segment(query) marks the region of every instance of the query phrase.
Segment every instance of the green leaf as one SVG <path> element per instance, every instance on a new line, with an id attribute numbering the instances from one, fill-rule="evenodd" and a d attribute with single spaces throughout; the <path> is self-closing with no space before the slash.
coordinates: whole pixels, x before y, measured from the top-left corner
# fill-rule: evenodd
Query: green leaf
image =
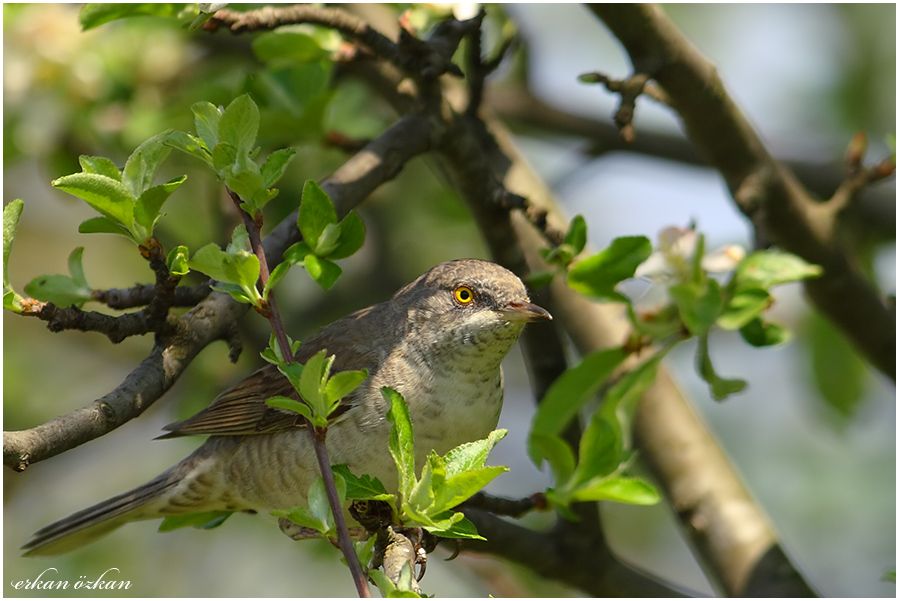
<path id="1" fill-rule="evenodd" d="M 599 388 L 628 355 L 624 350 L 618 347 L 594 352 L 587 356 L 576 366 L 567 370 L 553 383 L 539 405 L 532 424 L 531 437 L 536 434 L 554 436 L 560 434 L 586 401 L 597 392 Z M 529 455 L 538 467 L 543 459 L 536 447 L 529 442 Z"/>
<path id="2" fill-rule="evenodd" d="M 449 529 L 441 530 L 428 529 L 431 534 L 443 538 L 486 540 L 484 537 L 480 536 L 474 523 L 467 518 L 463 518 L 452 525 Z"/>
<path id="3" fill-rule="evenodd" d="M 115 20 L 133 17 L 144 16 L 175 17 L 183 10 L 185 5 L 181 4 L 157 3 L 116 4 L 96 3 L 90 3 L 82 6 L 79 15 L 79 19 L 83 30 L 86 31 Z"/>
<path id="4" fill-rule="evenodd" d="M 661 500 L 661 496 L 656 488 L 645 480 L 634 477 L 613 476 L 605 478 L 597 478 L 576 489 L 572 495 L 572 501 L 609 501 L 637 505 L 655 505 Z"/>
<path id="5" fill-rule="evenodd" d="M 319 257 L 327 257 L 336 248 L 340 234 L 339 224 L 335 223 L 328 223 L 325 227 L 315 244 L 314 249 L 315 254 Z"/>
<path id="6" fill-rule="evenodd" d="M 739 379 L 729 379 L 718 376 L 712 365 L 708 350 L 708 335 L 703 335 L 698 338 L 697 359 L 697 369 L 701 377 L 709 384 L 713 398 L 718 401 L 725 399 L 729 395 L 737 393 L 743 390 L 747 385 L 746 381 Z"/>
<path id="7" fill-rule="evenodd" d="M 758 288 L 767 290 L 774 286 L 786 283 L 819 276 L 823 271 L 821 267 L 811 264 L 796 256 L 785 252 L 773 250 L 755 251 L 745 257 L 737 267 L 735 274 L 736 289 Z"/>
<path id="8" fill-rule="evenodd" d="M 17 226 L 21 216 L 24 206 L 24 201 L 20 199 L 15 199 L 6 205 L 3 209 L 3 281 L 5 289 L 9 284 L 9 270 L 8 266 L 12 245 L 15 237 Z"/>
<path id="9" fill-rule="evenodd" d="M 621 426 L 620 430 L 625 439 L 630 431 L 630 422 L 639 400 L 650 386 L 654 383 L 659 365 L 667 352 L 667 349 L 656 352 L 653 356 L 636 367 L 626 372 L 608 391 L 604 397 L 599 411 L 603 413 L 611 420 L 616 420 Z M 630 447 L 626 443 L 624 447 Z"/>
<path id="10" fill-rule="evenodd" d="M 340 233 L 338 242 L 336 246 L 327 256 L 332 259 L 342 259 L 351 256 L 360 249 L 364 242 L 366 230 L 364 222 L 355 211 L 350 211 L 339 224 Z"/>
<path id="11" fill-rule="evenodd" d="M 593 478 L 607 476 L 617 470 L 623 458 L 624 452 L 621 430 L 616 418 L 597 411 L 592 417 L 581 438 L 579 445 L 578 464 L 568 484 L 574 488 Z"/>
<path id="12" fill-rule="evenodd" d="M 480 468 L 463 471 L 452 476 L 446 474 L 446 478 L 442 485 L 435 488 L 433 505 L 428 509 L 432 514 L 452 509 L 467 500 L 482 489 L 502 473 L 509 471 L 509 467 L 501 466 L 489 466 Z"/>
<path id="13" fill-rule="evenodd" d="M 848 418 L 854 415 L 864 399 L 868 384 L 868 367 L 853 346 L 839 330 L 817 313 L 813 313 L 809 318 L 806 328 L 807 335 L 803 339 L 810 355 L 812 380 L 824 403 L 840 417 Z"/>
<path id="14" fill-rule="evenodd" d="M 403 498 L 407 498 L 415 483 L 414 437 L 407 405 L 402 395 L 397 391 L 388 387 L 382 387 L 381 392 L 388 405 L 387 419 L 391 424 L 391 432 L 389 442 L 389 451 L 397 468 L 399 479 L 399 490 Z"/>
<path id="15" fill-rule="evenodd" d="M 303 260 L 304 266 L 312 279 L 321 286 L 325 290 L 330 289 L 339 277 L 342 271 L 339 266 L 328 259 L 320 258 L 313 254 L 307 254 Z"/>
<path id="16" fill-rule="evenodd" d="M 324 396 L 323 388 L 334 357 L 326 357 L 326 350 L 320 350 L 305 363 L 299 381 L 299 391 L 304 401 L 309 404 L 312 410 L 313 421 L 314 425 L 327 425 L 327 419 L 331 405 Z"/>
<path id="17" fill-rule="evenodd" d="M 555 271 L 536 271 L 528 274 L 524 279 L 526 285 L 532 289 L 540 289 L 549 285 L 552 281 L 555 275 Z"/>
<path id="18" fill-rule="evenodd" d="M 156 172 L 159 166 L 171 152 L 171 147 L 165 144 L 171 134 L 171 130 L 153 136 L 142 143 L 134 150 L 127 160 L 122 172 L 121 182 L 129 192 L 132 197 L 138 198 L 151 186 Z"/>
<path id="19" fill-rule="evenodd" d="M 323 522 L 312 514 L 306 507 L 298 506 L 287 511 L 281 510 L 272 511 L 273 516 L 281 518 L 285 518 L 297 525 L 322 533 L 328 533 L 328 524 Z"/>
<path id="20" fill-rule="evenodd" d="M 585 220 L 582 215 L 576 215 L 571 222 L 568 231 L 565 236 L 564 242 L 572 247 L 574 256 L 578 254 L 585 248 L 587 237 L 587 226 Z"/>
<path id="21" fill-rule="evenodd" d="M 295 155 L 296 150 L 292 148 L 285 148 L 274 151 L 268 156 L 261 169 L 261 174 L 264 187 L 269 188 L 279 181 L 283 175 L 287 167 Z"/>
<path id="22" fill-rule="evenodd" d="M 269 294 L 287 274 L 292 266 L 290 262 L 283 261 L 277 265 L 271 273 L 268 280 L 266 281 L 263 292 L 263 299 L 268 300 Z"/>
<path id="23" fill-rule="evenodd" d="M 266 32 L 254 39 L 252 46 L 255 53 L 261 60 L 274 65 L 287 65 L 318 60 L 328 56 L 328 52 L 322 49 L 318 42 L 312 37 L 303 33 L 294 31 Z"/>
<path id="24" fill-rule="evenodd" d="M 192 527 L 200 529 L 212 529 L 221 525 L 231 516 L 233 512 L 225 511 L 211 511 L 207 512 L 195 513 L 165 517 L 161 523 L 158 530 L 160 532 L 167 532 L 187 527 Z"/>
<path id="25" fill-rule="evenodd" d="M 74 283 L 79 286 L 89 290 L 90 289 L 85 276 L 82 262 L 84 247 L 76 247 L 70 254 L 67 260 L 67 263 L 70 275 Z"/>
<path id="26" fill-rule="evenodd" d="M 677 305 L 682 320 L 692 335 L 697 336 L 706 333 L 719 317 L 723 308 L 723 300 L 719 284 L 713 279 L 707 279 L 704 286 L 692 282 L 672 285 L 669 289 L 669 293 Z"/>
<path id="27" fill-rule="evenodd" d="M 774 346 L 788 342 L 790 339 L 790 332 L 785 328 L 777 324 L 764 321 L 760 318 L 755 318 L 740 328 L 740 333 L 743 339 L 749 344 L 756 347 Z"/>
<path id="28" fill-rule="evenodd" d="M 312 518 L 320 524 L 319 531 L 325 534 L 335 529 L 335 524 L 328 499 L 326 490 L 322 478 L 318 477 L 311 485 L 308 494 L 308 508 Z M 341 499 L 345 498 L 345 485 L 342 487 L 337 483 L 343 481 L 335 478 L 335 483 L 338 489 L 338 494 Z M 343 488 L 341 495 L 341 488 Z"/>
<path id="29" fill-rule="evenodd" d="M 462 444 L 452 449 L 444 455 L 447 478 L 463 472 L 484 467 L 488 455 L 495 445 L 507 435 L 508 431 L 504 429 L 497 429 L 488 434 L 487 438 L 472 442 Z"/>
<path id="30" fill-rule="evenodd" d="M 388 493 L 382 482 L 373 476 L 365 474 L 357 476 L 351 472 L 348 466 L 344 464 L 331 466 L 335 474 L 342 477 L 346 485 L 346 498 L 349 500 L 363 500 L 390 501 L 394 500 L 394 495 Z"/>
<path id="31" fill-rule="evenodd" d="M 174 131 L 169 133 L 165 143 L 169 146 L 205 162 L 210 167 L 215 169 L 212 154 L 210 151 L 199 138 L 180 131 Z"/>
<path id="32" fill-rule="evenodd" d="M 317 183 L 308 179 L 304 186 L 298 216 L 298 227 L 306 243 L 311 246 L 316 244 L 325 228 L 328 224 L 337 223 L 337 216 L 335 208 L 330 198 Z"/>
<path id="33" fill-rule="evenodd" d="M 437 511 L 433 510 L 435 501 L 435 491 L 443 487 L 446 477 L 444 460 L 432 450 L 428 455 L 420 477 L 408 495 L 404 495 L 402 505 L 404 512 L 412 518 L 425 524 L 432 523 L 430 518 L 439 512 Z M 439 511 L 446 511 L 447 507 L 441 507 Z"/>
<path id="34" fill-rule="evenodd" d="M 571 447 L 560 436 L 535 433 L 529 434 L 528 445 L 528 452 L 531 457 L 540 457 L 541 462 L 544 458 L 549 464 L 556 484 L 560 486 L 569 480 L 575 469 L 575 457 Z"/>
<path id="35" fill-rule="evenodd" d="M 325 387 L 325 396 L 328 401 L 333 404 L 345 397 L 358 388 L 368 376 L 368 371 L 364 369 L 362 370 L 351 370 L 339 372 L 333 375 L 328 381 Z"/>
<path id="36" fill-rule="evenodd" d="M 285 396 L 278 395 L 266 399 L 265 404 L 272 408 L 288 412 L 299 414 L 311 422 L 312 416 L 309 406 L 304 403 Z"/>
<path id="37" fill-rule="evenodd" d="M 242 239 L 237 227 L 235 231 L 235 237 L 229 245 L 229 252 L 222 251 L 215 243 L 208 244 L 196 251 L 189 263 L 190 269 L 204 273 L 214 279 L 226 284 L 234 284 L 242 291 L 244 296 L 251 300 L 251 304 L 257 304 L 261 298 L 256 288 L 256 282 L 259 276 L 259 262 L 257 257 L 251 253 L 239 249 Z M 227 286 L 222 289 L 237 298 Z"/>
<path id="38" fill-rule="evenodd" d="M 195 129 L 199 137 L 205 144 L 207 149 L 214 149 L 219 141 L 219 124 L 222 116 L 222 112 L 218 107 L 207 101 L 200 101 L 190 106 L 194 116 Z"/>
<path id="39" fill-rule="evenodd" d="M 187 246 L 179 245 L 171 250 L 167 256 L 166 262 L 169 272 L 174 276 L 185 276 L 189 271 L 189 251 Z"/>
<path id="40" fill-rule="evenodd" d="M 303 240 L 290 246 L 284 253 L 282 257 L 286 263 L 295 264 L 302 263 L 305 257 L 312 252 L 308 245 Z"/>
<path id="41" fill-rule="evenodd" d="M 615 285 L 624 280 L 632 277 L 637 267 L 648 258 L 652 251 L 651 243 L 645 236 L 617 238 L 605 249 L 574 264 L 568 272 L 568 283 L 571 288 L 581 293 L 598 298 L 625 301 L 625 297 L 614 290 Z"/>
<path id="42" fill-rule="evenodd" d="M 79 307 L 92 298 L 91 291 L 77 284 L 71 277 L 62 275 L 44 275 L 33 278 L 25 287 L 25 292 L 30 296 L 39 300 L 52 303 L 60 307 L 77 306 Z"/>
<path id="43" fill-rule="evenodd" d="M 117 166 L 109 158 L 98 156 L 80 155 L 79 160 L 83 172 L 88 173 L 92 173 L 106 176 L 121 182 L 121 174 Z"/>
<path id="44" fill-rule="evenodd" d="M 187 175 L 180 176 L 182 177 L 175 178 L 163 184 L 151 187 L 146 190 L 141 194 L 136 203 L 134 209 L 134 213 L 135 221 L 147 230 L 148 235 L 152 235 L 156 220 L 163 205 L 172 193 L 186 181 Z"/>
<path id="45" fill-rule="evenodd" d="M 232 144 L 225 142 L 221 142 L 213 148 L 212 159 L 213 168 L 219 173 L 220 177 L 224 177 L 224 174 L 230 173 L 236 163 L 238 156 L 238 149 Z"/>
<path id="46" fill-rule="evenodd" d="M 106 217 L 95 217 L 86 220 L 80 224 L 78 229 L 79 233 L 91 234 L 92 233 L 104 233 L 121 235 L 132 239 L 130 232 L 118 223 Z"/>
<path id="47" fill-rule="evenodd" d="M 83 200 L 103 215 L 122 225 L 130 231 L 134 221 L 133 213 L 135 200 L 124 185 L 118 181 L 103 175 L 84 173 L 76 173 L 59 178 L 51 182 L 53 186 Z"/>
<path id="48" fill-rule="evenodd" d="M 15 199 L 6 205 L 3 210 L 3 303 L 4 309 L 18 313 L 22 312 L 21 297 L 12 288 L 9 282 L 9 258 L 17 227 L 25 203 L 20 199 Z"/>
<path id="49" fill-rule="evenodd" d="M 224 111 L 220 118 L 218 130 L 220 142 L 229 144 L 235 148 L 238 153 L 249 153 L 255 145 L 259 124 L 259 111 L 257 105 L 248 94 L 243 94 L 232 101 Z"/>
<path id="50" fill-rule="evenodd" d="M 724 329 L 735 330 L 742 328 L 752 321 L 756 319 L 772 304 L 773 300 L 768 292 L 762 289 L 748 288 L 735 292 L 717 321 L 717 325 Z"/>

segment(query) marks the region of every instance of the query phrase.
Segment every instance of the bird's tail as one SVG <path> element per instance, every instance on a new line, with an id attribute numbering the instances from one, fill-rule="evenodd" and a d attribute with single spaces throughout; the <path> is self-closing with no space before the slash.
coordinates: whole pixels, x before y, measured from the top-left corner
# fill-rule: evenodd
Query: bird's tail
<path id="1" fill-rule="evenodd" d="M 26 556 L 49 555 L 57 555 L 89 543 L 129 521 L 145 518 L 158 517 L 155 512 L 146 512 L 147 506 L 164 495 L 167 491 L 178 484 L 179 479 L 172 469 L 147 483 L 132 490 L 103 501 L 51 524 L 37 531 L 23 547 Z"/>

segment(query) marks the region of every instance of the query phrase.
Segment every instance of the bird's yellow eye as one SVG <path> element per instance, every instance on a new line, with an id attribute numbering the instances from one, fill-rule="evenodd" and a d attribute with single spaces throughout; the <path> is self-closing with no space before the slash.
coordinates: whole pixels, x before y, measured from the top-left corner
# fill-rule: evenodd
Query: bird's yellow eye
<path id="1" fill-rule="evenodd" d="M 474 294 L 471 288 L 467 286 L 457 286 L 453 292 L 453 297 L 455 301 L 463 305 L 471 303 L 474 299 Z"/>

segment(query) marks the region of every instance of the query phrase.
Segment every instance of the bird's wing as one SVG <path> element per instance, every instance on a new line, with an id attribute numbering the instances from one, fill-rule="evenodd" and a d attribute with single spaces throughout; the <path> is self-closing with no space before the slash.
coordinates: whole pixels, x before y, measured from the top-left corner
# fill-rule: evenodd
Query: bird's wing
<path id="1" fill-rule="evenodd" d="M 249 435 L 264 434 L 305 427 L 307 422 L 297 414 L 269 407 L 264 403 L 268 398 L 279 395 L 300 399 L 288 381 L 272 364 L 259 369 L 215 398 L 210 405 L 188 419 L 170 424 L 164 427 L 168 432 L 158 438 L 170 438 L 188 435 Z M 338 371 L 357 369 L 368 369 L 370 374 L 380 360 L 373 343 L 383 339 L 385 333 L 372 327 L 378 321 L 366 319 L 372 312 L 379 311 L 380 305 L 359 311 L 333 323 L 302 345 L 296 359 L 303 363 L 322 348 L 337 356 L 331 369 Z M 354 406 L 356 399 L 352 393 L 343 400 L 330 419 L 337 418 Z"/>

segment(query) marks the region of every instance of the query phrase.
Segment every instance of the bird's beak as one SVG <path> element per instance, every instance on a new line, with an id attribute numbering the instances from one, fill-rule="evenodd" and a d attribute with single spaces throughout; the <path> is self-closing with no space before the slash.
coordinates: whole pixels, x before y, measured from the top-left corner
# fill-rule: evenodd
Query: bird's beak
<path id="1" fill-rule="evenodd" d="M 545 309 L 533 303 L 513 301 L 507 304 L 500 312 L 505 318 L 511 321 L 520 321 L 527 322 L 552 320 L 551 314 Z"/>

